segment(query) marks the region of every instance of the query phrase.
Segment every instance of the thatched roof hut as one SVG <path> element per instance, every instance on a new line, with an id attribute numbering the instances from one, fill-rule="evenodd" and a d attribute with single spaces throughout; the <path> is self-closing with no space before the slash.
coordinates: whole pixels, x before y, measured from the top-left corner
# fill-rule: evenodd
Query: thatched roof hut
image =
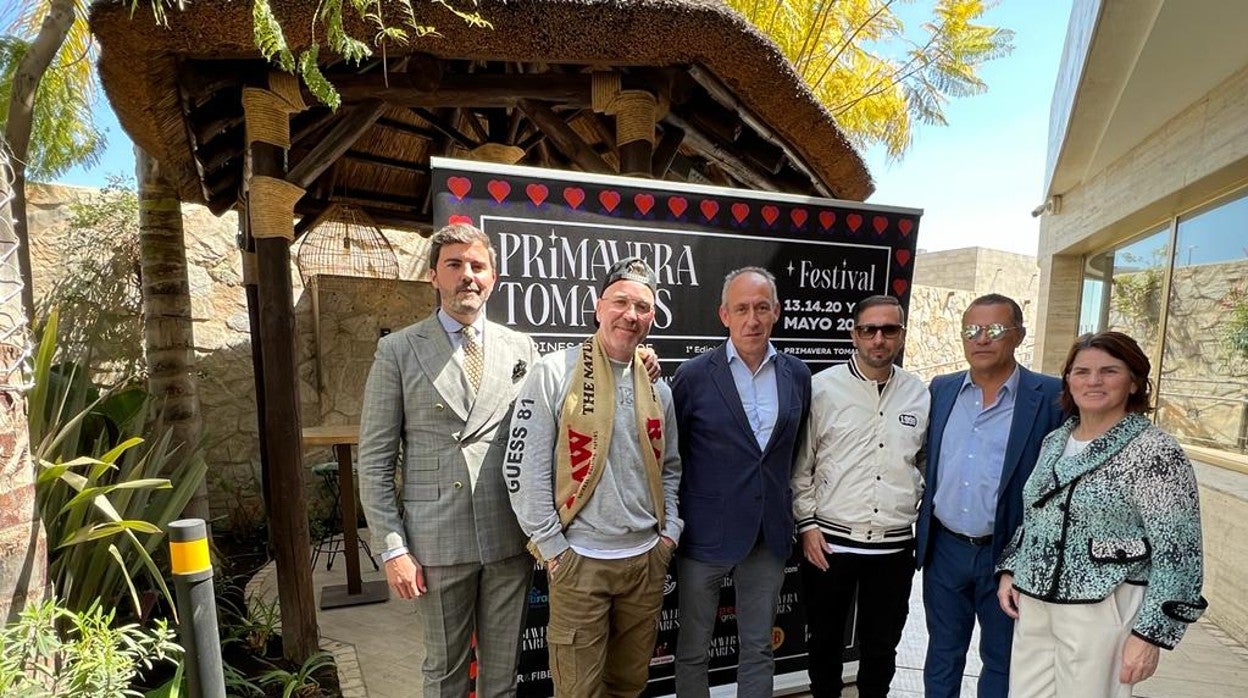
<path id="1" fill-rule="evenodd" d="M 614 71 L 626 87 L 641 87 L 657 95 L 654 176 L 862 201 L 873 187 L 862 160 L 772 43 L 732 10 L 715 0 L 483 0 L 480 10 L 494 25 L 494 30 L 470 28 L 434 3 L 416 3 L 421 22 L 436 25 L 442 36 L 419 39 L 357 67 L 325 56 L 325 73 L 344 95 L 343 109 L 311 108 L 293 117 L 289 161 L 294 168 L 341 121 L 366 108 L 380 113 L 356 117 L 368 124 L 339 159 L 311 181 L 295 212 L 315 216 L 332 200 L 362 206 L 381 224 L 420 229 L 429 225 L 429 155 L 461 156 L 484 143 L 516 145 L 524 152 L 518 163 L 560 168 L 620 170 L 612 120 L 592 108 L 592 71 Z M 132 18 L 126 3 L 98 3 L 92 8 L 91 25 L 101 45 L 100 75 L 125 131 L 162 164 L 185 201 L 203 203 L 219 213 L 235 205 L 241 180 L 244 145 L 241 89 L 262 81 L 267 68 L 254 49 L 250 7 L 244 3 L 204 0 L 169 13 L 169 27 L 158 26 L 140 12 Z M 296 51 L 307 43 L 316 3 L 303 0 L 274 0 L 273 7 Z"/>

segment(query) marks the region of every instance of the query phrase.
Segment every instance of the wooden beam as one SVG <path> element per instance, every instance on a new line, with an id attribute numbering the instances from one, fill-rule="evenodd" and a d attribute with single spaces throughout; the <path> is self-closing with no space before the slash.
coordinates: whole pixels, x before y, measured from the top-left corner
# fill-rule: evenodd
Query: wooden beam
<path id="1" fill-rule="evenodd" d="M 367 163 L 379 166 L 417 172 L 425 174 L 429 173 L 430 169 L 429 165 L 415 162 L 382 156 L 358 150 L 349 150 L 344 154 L 343 159 Z"/>
<path id="2" fill-rule="evenodd" d="M 428 139 L 434 139 L 441 135 L 436 129 L 416 125 L 386 117 L 382 117 L 377 120 L 377 125 L 387 129 L 398 131 L 403 133 Z"/>
<path id="3" fill-rule="evenodd" d="M 684 131 L 675 125 L 665 124 L 663 128 L 663 135 L 654 150 L 652 158 L 652 176 L 658 179 L 665 178 L 685 136 Z"/>
<path id="4" fill-rule="evenodd" d="M 792 167 L 810 180 L 817 195 L 836 198 L 830 185 L 817 176 L 799 153 L 772 131 L 764 121 L 756 118 L 749 110 L 742 107 L 734 94 L 711 73 L 695 65 L 689 68 L 687 74 L 716 101 L 737 113 L 742 122 L 763 138 L 782 148 Z"/>
<path id="5" fill-rule="evenodd" d="M 685 131 L 685 141 L 704 157 L 717 163 L 729 174 L 748 187 L 769 191 L 779 191 L 778 187 L 765 176 L 741 160 L 739 156 L 700 131 L 673 111 L 666 117 L 665 121 Z"/>
<path id="6" fill-rule="evenodd" d="M 286 176 L 286 180 L 305 189 L 348 150 L 377 120 L 385 108 L 385 103 L 379 100 L 358 104 L 348 113 L 342 117 L 325 138 L 320 141 L 300 162 L 292 167 Z"/>
<path id="7" fill-rule="evenodd" d="M 763 138 L 751 129 L 745 129 L 736 143 L 737 149 L 743 156 L 748 161 L 760 169 L 773 175 L 778 174 L 787 162 L 787 158 L 783 149 Z"/>
<path id="8" fill-rule="evenodd" d="M 296 241 L 303 237 L 305 234 L 326 220 L 333 212 L 336 207 L 333 202 L 323 201 L 318 201 L 311 212 L 303 214 L 300 220 L 294 226 L 294 240 Z"/>
<path id="9" fill-rule="evenodd" d="M 479 142 L 484 143 L 489 142 L 490 138 L 489 134 L 485 127 L 481 124 L 477 116 L 472 110 L 461 108 L 458 111 L 460 121 L 467 124 Z"/>
<path id="10" fill-rule="evenodd" d="M 434 129 L 454 142 L 468 149 L 476 148 L 480 143 L 470 138 L 461 132 L 449 121 L 429 110 L 424 108 L 414 107 L 411 111 L 429 123 Z"/>
<path id="11" fill-rule="evenodd" d="M 338 116 L 336 112 L 327 108 L 314 108 L 299 113 L 292 118 L 291 129 L 291 139 L 292 147 L 298 145 L 303 141 L 324 128 Z"/>
<path id="12" fill-rule="evenodd" d="M 355 188 L 341 188 L 335 191 L 334 200 L 345 202 L 355 202 L 367 204 L 381 204 L 385 205 L 419 209 L 422 204 L 422 200 L 414 197 L 405 197 L 387 193 Z"/>
<path id="13" fill-rule="evenodd" d="M 518 147 L 527 152 L 537 145 L 545 140 L 546 134 L 535 126 L 535 130 L 516 144 Z"/>
<path id="14" fill-rule="evenodd" d="M 591 103 L 591 76 L 586 73 L 545 73 L 528 75 L 506 74 L 446 74 L 434 81 L 422 75 L 409 73 L 389 74 L 388 86 L 379 74 L 335 79 L 335 85 L 346 104 L 371 99 L 382 99 L 392 104 L 414 107 L 458 107 L 462 108 L 513 107 L 522 99 L 533 99 L 587 108 Z"/>
<path id="15" fill-rule="evenodd" d="M 521 99 L 518 106 L 525 114 L 540 130 L 546 134 L 550 143 L 578 166 L 587 172 L 603 174 L 614 174 L 614 170 L 570 127 L 545 104 L 529 99 Z"/>

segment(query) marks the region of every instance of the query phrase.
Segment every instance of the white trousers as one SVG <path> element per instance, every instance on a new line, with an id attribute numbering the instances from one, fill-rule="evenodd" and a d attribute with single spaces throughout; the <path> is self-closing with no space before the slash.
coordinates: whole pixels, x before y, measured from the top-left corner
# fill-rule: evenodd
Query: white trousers
<path id="1" fill-rule="evenodd" d="M 1144 595 L 1144 586 L 1121 583 L 1104 601 L 1088 604 L 1061 604 L 1045 602 L 1020 594 L 1019 618 L 1014 627 L 1009 684 L 1010 698 L 1129 698 L 1132 694 L 1132 685 L 1119 683 L 1123 645 L 1129 635 Z"/>

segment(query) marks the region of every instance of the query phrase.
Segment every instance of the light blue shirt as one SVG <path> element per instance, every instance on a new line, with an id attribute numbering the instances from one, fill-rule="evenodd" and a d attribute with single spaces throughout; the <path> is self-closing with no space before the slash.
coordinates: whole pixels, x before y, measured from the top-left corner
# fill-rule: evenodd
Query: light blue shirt
<path id="1" fill-rule="evenodd" d="M 729 339 L 726 343 L 728 363 L 744 411 L 760 449 L 765 449 L 769 441 L 777 419 L 779 407 L 777 381 L 775 368 L 776 350 L 769 342 L 767 352 L 757 371 L 752 373 Z"/>
<path id="2" fill-rule="evenodd" d="M 968 372 L 960 389 L 942 436 L 933 511 L 940 523 L 950 530 L 969 536 L 985 536 L 993 533 L 1002 473 L 1020 375 L 1017 367 L 999 390 L 994 404 L 985 409 L 982 389 L 972 381 Z"/>
<path id="3" fill-rule="evenodd" d="M 463 333 L 462 335 L 463 323 L 448 315 L 443 309 L 439 308 L 436 314 L 441 325 L 446 332 L 456 355 L 462 357 Z M 483 312 L 478 314 L 476 320 L 471 324 L 476 330 L 478 340 L 484 347 L 484 338 L 485 316 Z"/>

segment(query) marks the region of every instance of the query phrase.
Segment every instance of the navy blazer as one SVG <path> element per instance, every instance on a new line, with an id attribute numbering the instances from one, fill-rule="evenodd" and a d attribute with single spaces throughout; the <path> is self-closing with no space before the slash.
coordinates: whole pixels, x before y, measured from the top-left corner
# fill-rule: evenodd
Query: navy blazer
<path id="1" fill-rule="evenodd" d="M 790 483 L 800 436 L 809 415 L 812 374 L 802 361 L 788 354 L 777 353 L 775 361 L 779 410 L 769 443 L 761 450 L 744 412 L 728 363 L 726 344 L 682 363 L 671 383 L 675 406 L 682 463 L 679 510 L 685 526 L 680 541 L 681 554 L 707 563 L 736 564 L 746 557 L 761 534 L 766 547 L 786 561 L 792 548 L 794 529 Z"/>
<path id="2" fill-rule="evenodd" d="M 1058 400 L 1061 388 L 1060 379 L 1030 371 L 1020 366 L 1019 382 L 1005 455 L 996 511 L 992 547 L 994 562 L 1000 558 L 1002 551 L 1023 518 L 1022 489 L 1037 461 L 1041 444 L 1047 434 L 1061 425 L 1063 416 Z M 941 446 L 944 432 L 967 371 L 935 377 L 930 384 L 931 410 L 926 445 L 927 456 L 926 487 L 921 503 L 916 529 L 916 565 L 922 569 L 930 554 L 934 496 L 937 487 Z"/>

